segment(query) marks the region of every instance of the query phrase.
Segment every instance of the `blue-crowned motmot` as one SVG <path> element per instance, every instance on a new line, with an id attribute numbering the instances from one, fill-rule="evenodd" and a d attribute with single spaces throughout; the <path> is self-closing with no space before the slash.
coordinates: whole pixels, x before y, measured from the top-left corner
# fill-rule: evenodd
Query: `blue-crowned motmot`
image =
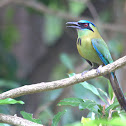
<path id="1" fill-rule="evenodd" d="M 69 22 L 65 23 L 69 26 L 66 27 L 69 27 L 77 29 L 78 36 L 76 44 L 77 44 L 77 48 L 80 55 L 93 67 L 99 69 L 97 68 L 101 65 L 105 65 L 109 64 L 113 62 L 113 60 L 110 53 L 107 45 L 100 35 L 96 27 L 92 22 L 85 20 L 81 20 L 77 22 Z M 116 77 L 115 72 L 112 72 L 106 76 L 110 80 L 111 84 L 111 85 L 121 107 L 126 111 L 126 101 L 124 95 L 118 82 Z"/>

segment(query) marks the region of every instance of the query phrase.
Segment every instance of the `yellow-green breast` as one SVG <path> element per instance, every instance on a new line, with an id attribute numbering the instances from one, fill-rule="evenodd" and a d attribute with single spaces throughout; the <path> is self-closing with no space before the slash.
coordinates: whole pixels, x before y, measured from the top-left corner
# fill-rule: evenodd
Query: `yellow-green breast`
<path id="1" fill-rule="evenodd" d="M 82 34 L 79 35 L 78 33 L 77 43 L 76 41 L 78 51 L 81 56 L 86 59 L 94 63 L 96 63 L 100 65 L 103 64 L 101 60 L 95 50 L 92 45 L 91 39 L 96 38 L 94 37 L 101 38 L 101 37 L 98 33 L 97 35 L 93 33 L 91 32 L 93 31 L 89 32 L 86 36 L 86 34 L 80 35 Z"/>

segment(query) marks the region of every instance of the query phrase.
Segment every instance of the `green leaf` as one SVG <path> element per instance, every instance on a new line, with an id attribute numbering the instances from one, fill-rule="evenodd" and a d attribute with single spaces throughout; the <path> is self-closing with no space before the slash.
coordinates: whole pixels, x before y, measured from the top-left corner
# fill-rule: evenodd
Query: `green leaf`
<path id="1" fill-rule="evenodd" d="M 117 111 L 116 111 L 112 113 L 112 117 L 115 118 L 120 117 L 120 113 Z"/>
<path id="2" fill-rule="evenodd" d="M 84 102 L 79 104 L 79 109 L 82 110 L 87 109 L 93 112 L 98 114 L 98 112 L 95 107 L 97 105 L 96 102 L 95 102 L 91 100 L 84 100 Z"/>
<path id="3" fill-rule="evenodd" d="M 83 87 L 89 90 L 100 98 L 103 102 L 107 104 L 106 100 L 100 95 L 97 89 L 98 88 L 96 88 L 92 85 L 88 83 L 86 81 L 81 83 L 80 83 Z"/>
<path id="4" fill-rule="evenodd" d="M 113 96 L 113 92 L 109 79 L 108 82 L 108 91 L 110 99 L 112 100 Z"/>
<path id="5" fill-rule="evenodd" d="M 95 113 L 99 114 L 95 107 L 97 105 L 96 102 L 95 102 L 91 100 L 87 100 L 89 99 L 85 100 L 78 98 L 66 98 L 62 100 L 58 103 L 58 106 L 69 105 L 74 107 L 79 106 L 79 109 L 82 110 L 87 109 Z"/>
<path id="6" fill-rule="evenodd" d="M 109 99 L 108 94 L 104 91 L 102 89 L 98 88 L 99 91 Z"/>
<path id="7" fill-rule="evenodd" d="M 16 103 L 20 104 L 24 104 L 24 102 L 22 101 L 18 101 L 14 99 L 10 98 L 8 98 L 6 99 L 0 100 L 0 105 L 11 104 L 18 104 Z"/>
<path id="8" fill-rule="evenodd" d="M 104 113 L 102 112 L 103 110 L 103 106 L 99 104 L 97 104 L 98 108 L 99 108 L 98 111 L 100 113 Z"/>
<path id="9" fill-rule="evenodd" d="M 83 117 L 81 118 L 81 122 L 84 126 L 85 125 L 91 121 L 92 121 L 91 118 L 87 118 Z"/>
<path id="10" fill-rule="evenodd" d="M 91 120 L 88 122 L 86 122 L 86 126 L 125 126 L 126 124 L 126 118 L 123 118 L 117 117 L 110 120 L 102 119 Z"/>
<path id="11" fill-rule="evenodd" d="M 40 119 L 36 119 L 32 117 L 33 115 L 24 111 L 21 111 L 20 113 L 23 117 L 23 118 L 36 123 L 41 124 L 42 124 L 41 120 Z"/>
<path id="12" fill-rule="evenodd" d="M 51 126 L 58 126 L 58 122 L 60 121 L 62 115 L 63 116 L 67 111 L 68 110 L 63 110 L 65 111 L 59 112 L 54 116 L 53 121 Z"/>
<path id="13" fill-rule="evenodd" d="M 106 112 L 108 112 L 111 108 L 112 110 L 119 106 L 118 100 L 117 102 L 115 102 L 105 109 Z"/>
<path id="14" fill-rule="evenodd" d="M 83 102 L 83 99 L 77 98 L 66 98 L 62 100 L 58 103 L 58 106 L 66 105 L 75 106 L 79 106 L 80 103 Z"/>

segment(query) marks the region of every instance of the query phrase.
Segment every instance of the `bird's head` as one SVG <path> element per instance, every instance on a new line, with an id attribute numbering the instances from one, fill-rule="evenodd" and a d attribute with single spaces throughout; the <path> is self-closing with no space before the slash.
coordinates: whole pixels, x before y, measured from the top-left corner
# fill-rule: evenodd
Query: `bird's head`
<path id="1" fill-rule="evenodd" d="M 92 22 L 85 20 L 81 20 L 77 22 L 69 22 L 65 23 L 67 24 L 67 27 L 73 28 L 77 29 L 79 35 L 80 34 L 86 34 L 84 35 L 89 34 L 92 33 L 90 34 L 97 32 L 97 28 L 96 27 Z"/>

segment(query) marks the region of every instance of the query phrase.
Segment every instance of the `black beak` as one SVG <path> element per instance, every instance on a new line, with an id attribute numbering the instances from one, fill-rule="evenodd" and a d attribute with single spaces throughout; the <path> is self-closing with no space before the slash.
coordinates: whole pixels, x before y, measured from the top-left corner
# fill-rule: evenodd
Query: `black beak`
<path id="1" fill-rule="evenodd" d="M 70 26 L 65 26 L 68 27 L 73 28 L 80 29 L 80 24 L 79 26 L 78 22 L 69 22 L 65 23 Z"/>

